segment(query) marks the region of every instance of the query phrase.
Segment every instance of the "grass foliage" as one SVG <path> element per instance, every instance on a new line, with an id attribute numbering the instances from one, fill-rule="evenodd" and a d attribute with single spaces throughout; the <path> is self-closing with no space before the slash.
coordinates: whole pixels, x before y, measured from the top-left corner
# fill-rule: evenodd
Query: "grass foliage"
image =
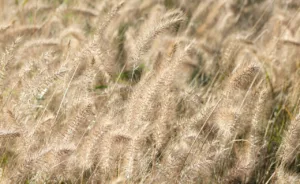
<path id="1" fill-rule="evenodd" d="M 136 0 L 0 0 L 0 183 L 190 183 L 258 184 L 267 183 L 300 183 L 300 110 L 300 5 L 299 0 Z"/>

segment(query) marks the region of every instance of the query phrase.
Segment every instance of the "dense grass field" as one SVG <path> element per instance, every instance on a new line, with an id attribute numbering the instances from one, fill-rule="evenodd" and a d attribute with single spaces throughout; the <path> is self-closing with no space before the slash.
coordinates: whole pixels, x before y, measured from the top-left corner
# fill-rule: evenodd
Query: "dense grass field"
<path id="1" fill-rule="evenodd" d="M 287 184 L 300 183 L 300 0 L 83 0 L 0 0 L 0 183 L 6 184 L 15 183 L 37 184 L 42 183 L 156 183 L 247 184 Z"/>

